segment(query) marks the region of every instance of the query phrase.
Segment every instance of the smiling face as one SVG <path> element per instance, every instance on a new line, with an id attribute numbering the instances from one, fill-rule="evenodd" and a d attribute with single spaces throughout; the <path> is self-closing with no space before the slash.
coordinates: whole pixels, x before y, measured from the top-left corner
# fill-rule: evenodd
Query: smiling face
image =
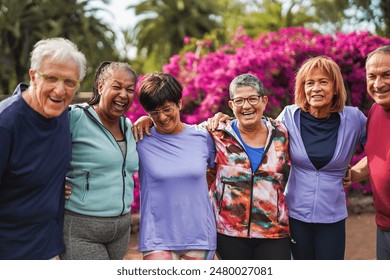
<path id="1" fill-rule="evenodd" d="M 229 106 L 232 110 L 235 116 L 242 127 L 249 128 L 254 127 L 262 123 L 260 122 L 264 111 L 268 102 L 267 96 L 263 96 L 256 105 L 249 104 L 248 100 L 245 100 L 242 106 L 236 106 L 232 100 L 229 101 Z M 253 87 L 249 86 L 242 86 L 244 87 L 239 87 L 235 89 L 233 99 L 242 98 L 246 99 L 252 96 L 258 96 L 259 94 Z"/>
<path id="2" fill-rule="evenodd" d="M 108 119 L 113 119 L 118 118 L 125 114 L 128 110 L 133 101 L 136 82 L 136 79 L 132 73 L 123 68 L 118 68 L 114 70 L 110 70 L 109 76 L 99 83 L 98 89 L 100 97 L 100 101 L 97 105 L 98 111 Z"/>
<path id="3" fill-rule="evenodd" d="M 33 109 L 46 118 L 51 118 L 60 116 L 71 102 L 77 89 L 78 88 L 68 88 L 63 81 L 53 84 L 45 80 L 43 76 L 38 74 L 38 72 L 48 75 L 76 80 L 79 78 L 79 69 L 77 64 L 73 61 L 57 63 L 49 57 L 42 59 L 41 68 L 37 70 L 30 69 L 29 73 L 31 86 L 26 93 L 25 98 L 27 102 Z"/>
<path id="4" fill-rule="evenodd" d="M 367 86 L 367 90 L 369 94 L 374 100 L 377 103 L 381 106 L 387 111 L 390 111 L 390 53 L 377 53 L 370 57 L 366 64 L 366 72 Z"/>
<path id="5" fill-rule="evenodd" d="M 174 102 L 167 101 L 161 106 L 150 112 L 149 113 L 154 123 L 156 131 L 161 134 L 177 134 L 182 131 L 183 127 L 180 118 L 181 100 L 177 106 Z"/>
<path id="6" fill-rule="evenodd" d="M 319 68 L 315 68 L 306 77 L 304 85 L 304 89 L 307 101 L 309 105 L 309 112 L 311 113 L 316 117 L 321 117 L 326 116 L 330 113 L 333 100 L 335 94 L 334 89 L 334 84 L 326 73 Z M 312 112 L 316 112 L 314 115 Z"/>

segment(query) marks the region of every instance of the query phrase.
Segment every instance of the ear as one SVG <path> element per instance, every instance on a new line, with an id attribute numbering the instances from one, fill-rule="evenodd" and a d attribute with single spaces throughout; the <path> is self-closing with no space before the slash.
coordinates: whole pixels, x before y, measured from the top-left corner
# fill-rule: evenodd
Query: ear
<path id="1" fill-rule="evenodd" d="M 180 99 L 178 103 L 179 110 L 183 109 L 182 108 L 182 99 Z"/>
<path id="2" fill-rule="evenodd" d="M 103 84 L 100 80 L 98 83 L 98 95 L 100 95 L 101 96 L 103 88 Z"/>
<path id="3" fill-rule="evenodd" d="M 36 74 L 35 70 L 29 69 L 29 75 L 31 84 L 35 83 L 36 79 Z"/>
<path id="4" fill-rule="evenodd" d="M 228 106 L 231 107 L 229 108 L 233 110 L 233 101 L 229 100 L 228 102 Z"/>
<path id="5" fill-rule="evenodd" d="M 268 103 L 268 96 L 263 96 L 262 99 L 263 104 L 264 102 L 264 108 Z"/>

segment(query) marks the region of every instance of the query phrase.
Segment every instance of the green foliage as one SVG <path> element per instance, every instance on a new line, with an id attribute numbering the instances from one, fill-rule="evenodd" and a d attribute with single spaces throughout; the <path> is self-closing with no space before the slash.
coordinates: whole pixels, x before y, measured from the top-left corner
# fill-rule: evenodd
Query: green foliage
<path id="1" fill-rule="evenodd" d="M 390 38 L 390 0 L 382 0 L 380 4 L 381 9 L 383 14 L 384 28 L 382 36 L 384 36 L 388 38 Z"/>
<path id="2" fill-rule="evenodd" d="M 221 7 L 214 1 L 180 0 L 144 0 L 135 5 L 131 5 L 127 8 L 134 8 L 136 16 L 140 18 L 134 29 L 134 34 L 135 44 L 138 50 L 138 56 L 145 61 L 143 72 L 149 72 L 153 70 L 160 70 L 163 64 L 167 62 L 170 56 L 178 52 L 184 45 L 183 40 L 185 36 L 200 38 L 206 33 L 219 26 L 218 19 Z"/>
<path id="3" fill-rule="evenodd" d="M 350 7 L 349 0 L 313 0 L 313 5 L 316 7 L 315 11 L 320 23 L 331 23 L 334 27 L 334 31 L 340 31 L 343 24 L 342 20 L 346 18 L 345 11 Z"/>
<path id="4" fill-rule="evenodd" d="M 309 5 L 304 5 L 304 1 L 295 0 L 291 1 L 274 0 L 252 1 L 224 0 L 219 0 L 225 2 L 229 2 L 228 9 L 226 9 L 223 15 L 223 24 L 229 32 L 231 34 L 235 32 L 239 27 L 243 27 L 248 35 L 254 38 L 266 32 L 279 30 L 281 28 L 303 26 L 309 23 L 316 22 L 319 20 L 314 16 L 309 14 Z"/>
<path id="5" fill-rule="evenodd" d="M 36 42 L 43 38 L 60 36 L 74 41 L 86 55 L 88 63 L 87 76 L 82 84 L 81 91 L 90 91 L 95 68 L 104 60 L 126 60 L 130 45 L 138 48 L 137 56 L 131 63 L 139 74 L 162 69 L 172 55 L 192 51 L 200 53 L 219 49 L 231 39 L 229 34 L 234 34 L 240 26 L 251 38 L 256 38 L 270 31 L 277 31 L 285 27 L 303 26 L 310 29 L 334 32 L 343 28 L 347 24 L 354 27 L 361 23 L 371 24 L 375 33 L 381 36 L 390 37 L 390 0 L 292 0 L 288 1 L 276 0 L 220 0 L 208 1 L 186 0 L 142 0 L 136 1 L 126 0 L 130 4 L 127 8 L 134 8 L 138 21 L 134 29 L 122 30 L 124 49 L 118 50 L 114 43 L 117 38 L 111 28 L 96 17 L 96 12 L 102 9 L 91 8 L 93 0 L 0 0 L 0 94 L 10 94 L 18 82 L 28 82 L 29 53 Z M 184 38 L 191 38 L 193 44 L 184 44 Z M 110 0 L 103 0 L 104 4 Z"/>
<path id="6" fill-rule="evenodd" d="M 29 55 L 35 43 L 43 38 L 56 37 L 62 37 L 67 38 L 74 42 L 86 56 L 88 64 L 87 76 L 80 90 L 85 91 L 90 91 L 92 84 L 92 79 L 95 69 L 102 60 L 114 60 L 119 57 L 114 45 L 115 36 L 111 29 L 102 23 L 93 15 L 97 10 L 88 8 L 89 0 L 80 1 L 74 0 L 62 1 L 64 0 L 2 0 L 0 3 L 0 35 L 1 39 L 0 46 L 0 94 L 10 94 L 16 85 L 21 82 L 29 82 L 28 72 L 29 66 Z"/>
<path id="7" fill-rule="evenodd" d="M 351 29 L 355 31 L 358 25 L 365 26 L 373 26 L 372 30 L 379 36 L 390 37 L 389 29 L 390 25 L 390 0 L 312 0 L 312 3 L 315 8 L 315 12 L 319 19 L 319 23 L 322 27 L 327 26 L 330 32 L 343 31 L 343 27 L 348 26 L 354 27 Z"/>

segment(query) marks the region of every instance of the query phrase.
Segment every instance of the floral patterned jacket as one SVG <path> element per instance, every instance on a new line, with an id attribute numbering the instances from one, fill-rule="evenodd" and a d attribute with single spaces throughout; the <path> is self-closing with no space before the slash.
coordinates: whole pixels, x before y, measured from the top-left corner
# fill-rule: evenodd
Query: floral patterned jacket
<path id="1" fill-rule="evenodd" d="M 232 121 L 225 123 L 220 123 L 216 131 L 211 132 L 217 149 L 216 161 L 216 169 L 212 173 L 216 178 L 210 181 L 210 191 L 215 213 L 218 233 L 236 237 L 253 238 L 284 238 L 290 236 L 287 207 L 283 193 L 289 170 L 288 141 L 288 131 L 281 122 L 268 118 L 264 118 L 268 131 L 268 135 L 262 161 L 256 170 L 252 170 L 249 158 L 240 140 L 232 128 Z"/>

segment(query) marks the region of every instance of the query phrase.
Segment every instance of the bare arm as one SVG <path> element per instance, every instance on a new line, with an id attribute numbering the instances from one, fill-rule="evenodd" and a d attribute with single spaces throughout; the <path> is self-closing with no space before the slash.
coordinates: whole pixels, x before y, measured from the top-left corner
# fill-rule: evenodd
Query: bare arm
<path id="1" fill-rule="evenodd" d="M 220 112 L 217 112 L 213 117 L 208 119 L 207 122 L 207 130 L 212 131 L 213 131 L 218 127 L 218 123 L 221 122 L 226 122 L 226 121 L 231 119 L 232 118 L 228 115 Z"/>
<path id="2" fill-rule="evenodd" d="M 133 125 L 132 127 L 132 131 L 134 138 L 136 142 L 143 139 L 143 135 L 144 133 L 148 136 L 150 136 L 150 128 L 153 122 L 151 118 L 147 116 L 141 116 Z"/>
<path id="3" fill-rule="evenodd" d="M 351 181 L 354 182 L 358 182 L 366 180 L 370 179 L 369 178 L 369 173 L 368 166 L 367 157 L 365 157 L 363 158 L 351 168 Z"/>

